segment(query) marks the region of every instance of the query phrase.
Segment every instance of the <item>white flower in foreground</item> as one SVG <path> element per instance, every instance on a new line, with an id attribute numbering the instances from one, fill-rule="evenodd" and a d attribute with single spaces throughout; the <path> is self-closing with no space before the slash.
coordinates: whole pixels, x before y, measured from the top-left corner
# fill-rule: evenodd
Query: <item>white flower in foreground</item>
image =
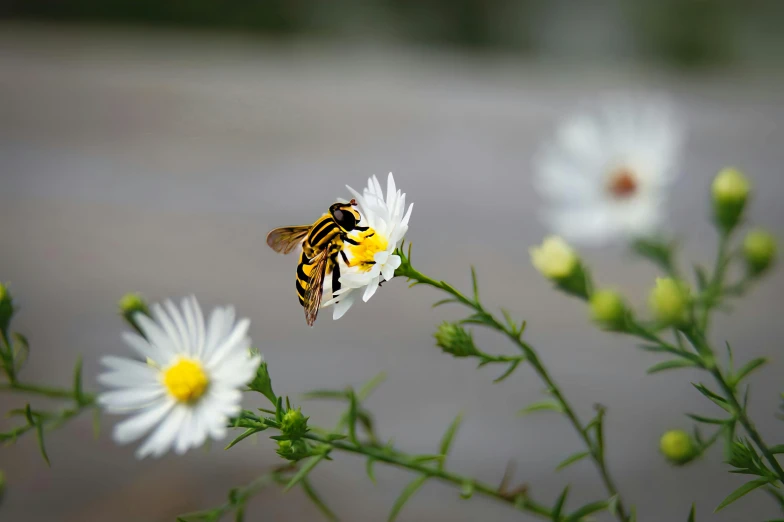
<path id="1" fill-rule="evenodd" d="M 367 230 L 355 231 L 348 236 L 360 245 L 345 244 L 344 248 L 349 262 L 348 266 L 340 259 L 341 287 L 334 296 L 322 306 L 334 306 L 333 319 L 340 319 L 352 305 L 361 290 L 363 301 L 367 302 L 375 293 L 381 282 L 393 279 L 395 270 L 401 265 L 401 258 L 393 253 L 401 244 L 407 231 L 413 203 L 406 210 L 405 199 L 406 195 L 396 188 L 393 174 L 388 175 L 386 197 L 376 176 L 369 178 L 368 185 L 361 195 L 350 187 L 346 186 L 358 202 L 361 218 L 359 227 L 368 227 Z M 328 277 L 325 292 L 331 293 L 331 281 Z"/>
<path id="2" fill-rule="evenodd" d="M 561 125 L 554 140 L 540 152 L 535 163 L 535 185 L 551 205 L 544 213 L 545 222 L 558 234 L 571 241 L 598 244 L 617 237 L 634 239 L 652 232 L 662 223 L 667 186 L 674 180 L 676 163 L 683 140 L 682 128 L 677 124 L 671 108 L 663 103 L 632 104 L 628 102 L 604 105 L 594 113 L 576 114 Z"/>
<path id="3" fill-rule="evenodd" d="M 235 323 L 234 307 L 217 308 L 213 311 L 206 326 L 202 312 L 195 297 L 183 298 L 181 311 L 170 301 L 152 306 L 154 320 L 139 312 L 133 318 L 147 337 L 124 331 L 123 338 L 143 360 L 110 356 L 103 357 L 102 362 L 110 371 L 99 376 L 100 383 L 116 389 L 102 393 L 98 400 L 109 413 L 133 413 L 132 417 L 118 424 L 113 431 L 116 443 L 124 444 L 134 441 L 155 429 L 135 453 L 139 459 L 148 455 L 161 456 L 172 448 L 179 454 L 203 444 L 207 438 L 222 439 L 226 434 L 227 419 L 240 411 L 241 389 L 253 378 L 263 358 L 250 355 L 250 340 L 247 334 L 250 321 L 244 318 Z"/>

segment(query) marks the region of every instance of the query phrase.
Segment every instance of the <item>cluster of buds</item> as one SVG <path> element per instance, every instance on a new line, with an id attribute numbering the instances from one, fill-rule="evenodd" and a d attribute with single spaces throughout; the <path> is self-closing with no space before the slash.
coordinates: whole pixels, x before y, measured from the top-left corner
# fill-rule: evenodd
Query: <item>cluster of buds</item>
<path id="1" fill-rule="evenodd" d="M 280 421 L 280 427 L 281 435 L 278 441 L 278 455 L 290 461 L 297 461 L 313 454 L 307 441 L 303 438 L 309 430 L 307 424 L 308 418 L 303 415 L 300 408 L 294 409 L 289 408 L 283 415 Z"/>

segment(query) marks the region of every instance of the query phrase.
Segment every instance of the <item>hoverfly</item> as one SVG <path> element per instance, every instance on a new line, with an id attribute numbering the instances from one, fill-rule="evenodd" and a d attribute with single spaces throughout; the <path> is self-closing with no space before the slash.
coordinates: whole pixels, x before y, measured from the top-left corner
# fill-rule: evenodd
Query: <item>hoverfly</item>
<path id="1" fill-rule="evenodd" d="M 300 304 L 304 307 L 306 321 L 309 326 L 313 326 L 318 314 L 323 292 L 323 285 L 326 275 L 332 273 L 332 292 L 337 291 L 340 287 L 340 270 L 337 255 L 341 255 L 346 265 L 350 264 L 343 249 L 344 243 L 358 245 L 359 243 L 348 237 L 348 233 L 355 230 L 364 231 L 368 229 L 357 225 L 361 218 L 359 212 L 354 208 L 358 203 L 353 199 L 348 203 L 335 203 L 329 207 L 329 212 L 323 215 L 312 225 L 282 227 L 271 230 L 267 236 L 267 244 L 276 252 L 288 254 L 300 243 L 302 248 L 296 273 L 296 288 Z"/>

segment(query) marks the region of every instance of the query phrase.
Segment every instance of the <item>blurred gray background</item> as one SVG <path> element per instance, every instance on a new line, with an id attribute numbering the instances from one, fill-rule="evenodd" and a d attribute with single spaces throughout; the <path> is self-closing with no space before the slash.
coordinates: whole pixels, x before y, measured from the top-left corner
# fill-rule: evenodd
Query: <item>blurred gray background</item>
<path id="1" fill-rule="evenodd" d="M 466 415 L 448 466 L 497 484 L 509 459 L 517 461 L 516 480 L 527 483 L 535 499 L 552 502 L 566 483 L 572 483 L 571 506 L 605 496 L 589 461 L 555 473 L 555 464 L 581 446 L 565 420 L 552 414 L 516 418 L 515 412 L 542 395 L 536 376 L 524 367 L 502 384 L 492 384 L 500 369 L 453 359 L 432 346 L 434 325 L 463 311 L 429 306 L 442 295 L 393 280 L 367 305 L 357 306 L 336 323 L 325 312 L 313 330 L 306 327 L 293 290 L 295 258 L 276 255 L 265 246 L 264 235 L 272 227 L 313 221 L 348 185 L 362 187 L 368 175 L 391 172 L 415 206 L 409 234 L 417 268 L 466 289 L 470 263 L 476 264 L 485 303 L 509 308 L 530 323 L 526 334 L 585 419 L 596 402 L 606 405 L 609 464 L 627 501 L 637 506 L 640 522 L 685 520 L 692 500 L 697 502 L 698 520 L 745 521 L 776 518 L 778 509 L 764 493 L 753 494 L 715 516 L 712 509 L 744 479 L 727 473 L 719 447 L 686 469 L 671 468 L 657 452 L 663 430 L 692 426 L 683 412 L 715 413 L 689 383 L 706 377 L 686 370 L 646 377 L 644 370 L 659 358 L 637 350 L 632 342 L 596 331 L 583 305 L 551 290 L 530 265 L 527 250 L 548 232 L 536 218 L 539 202 L 531 187 L 530 157 L 565 114 L 607 92 L 666 93 L 678 104 L 690 130 L 680 180 L 672 194 L 669 232 L 679 237 L 690 260 L 711 263 L 716 241 L 707 220 L 709 180 L 724 165 L 738 165 L 757 185 L 750 218 L 781 236 L 784 229 L 782 38 L 774 29 L 781 3 L 665 2 L 540 3 L 536 2 L 337 2 L 335 9 L 308 2 L 243 3 L 236 13 L 227 4 L 131 2 L 3 3 L 0 42 L 0 272 L 22 307 L 13 328 L 29 336 L 32 350 L 25 378 L 68 386 L 77 354 L 84 354 L 87 381 L 93 390 L 101 354 L 124 354 L 115 302 L 130 290 L 154 300 L 195 293 L 205 309 L 230 302 L 252 320 L 251 336 L 268 361 L 276 391 L 294 398 L 308 389 L 357 385 L 384 370 L 388 379 L 368 401 L 383 435 L 410 452 L 433 453 L 443 431 L 459 411 Z M 222 503 L 229 488 L 243 484 L 280 461 L 266 436 L 224 452 L 220 448 L 138 462 L 131 447 L 116 447 L 109 436 L 115 417 L 104 416 L 100 438 L 93 441 L 90 418 L 80 418 L 47 438 L 52 469 L 45 467 L 32 436 L 0 450 L 0 466 L 9 481 L 0 521 L 173 521 L 177 514 Z M 781 442 L 779 407 L 782 274 L 778 271 L 735 310 L 715 321 L 714 341 L 731 341 L 740 360 L 769 354 L 774 362 L 753 378 L 751 412 L 767 440 Z M 314 472 L 314 484 L 343 521 L 384 521 L 409 474 L 377 465 L 378 486 L 371 485 L 358 458 L 340 455 Z M 527 516 L 479 496 L 466 503 L 450 488 L 431 481 L 407 505 L 399 521 L 527 520 Z M 583 251 L 599 282 L 622 289 L 640 309 L 657 272 L 619 247 Z M 246 519 L 270 521 L 321 520 L 300 491 L 269 489 L 252 501 Z M 307 402 L 303 408 L 317 424 L 332 425 L 341 409 L 335 404 Z M 491 353 L 512 353 L 504 339 L 478 331 L 480 347 Z M 21 405 L 24 398 L 2 396 L 0 411 Z M 259 397 L 245 406 L 264 406 Z"/>

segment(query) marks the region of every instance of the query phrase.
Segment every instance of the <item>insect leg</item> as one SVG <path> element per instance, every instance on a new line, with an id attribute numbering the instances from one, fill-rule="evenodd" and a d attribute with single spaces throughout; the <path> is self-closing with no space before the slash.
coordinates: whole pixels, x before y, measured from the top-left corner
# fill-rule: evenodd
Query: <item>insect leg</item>
<path id="1" fill-rule="evenodd" d="M 341 288 L 340 277 L 340 269 L 338 261 L 336 255 L 333 262 L 332 275 L 332 287 L 333 297 L 335 297 L 335 293 Z"/>
<path id="2" fill-rule="evenodd" d="M 340 250 L 340 253 L 343 260 L 347 266 L 351 266 L 351 265 L 344 250 Z M 337 263 L 336 264 L 337 266 Z"/>

